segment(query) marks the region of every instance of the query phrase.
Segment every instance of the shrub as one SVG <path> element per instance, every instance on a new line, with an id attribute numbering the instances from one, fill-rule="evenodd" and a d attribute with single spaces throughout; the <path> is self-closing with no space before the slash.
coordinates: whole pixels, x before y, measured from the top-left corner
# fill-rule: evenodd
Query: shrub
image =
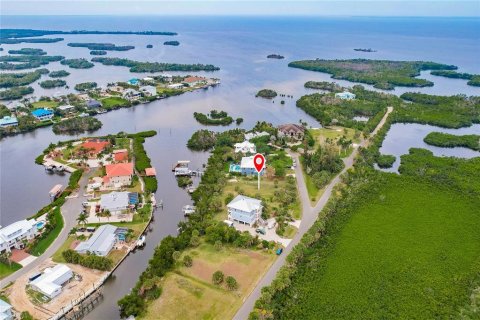
<path id="1" fill-rule="evenodd" d="M 191 256 L 187 255 L 185 256 L 184 256 L 183 260 L 183 264 L 187 267 L 191 267 L 193 264 L 193 258 L 192 260 Z"/>
<path id="2" fill-rule="evenodd" d="M 213 284 L 218 285 L 220 285 L 224 280 L 224 273 L 222 271 L 218 270 L 212 274 L 212 280 Z"/>
<path id="3" fill-rule="evenodd" d="M 225 278 L 227 288 L 232 291 L 237 289 L 238 288 L 238 284 L 236 280 L 233 276 L 227 276 L 226 279 Z"/>

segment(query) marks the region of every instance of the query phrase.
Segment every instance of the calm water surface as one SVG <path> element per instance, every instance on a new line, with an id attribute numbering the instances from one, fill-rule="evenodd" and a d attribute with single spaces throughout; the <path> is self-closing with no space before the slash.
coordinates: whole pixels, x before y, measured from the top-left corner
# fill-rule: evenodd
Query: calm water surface
<path id="1" fill-rule="evenodd" d="M 192 167 L 199 168 L 206 162 L 209 154 L 191 152 L 184 145 L 193 132 L 201 127 L 192 117 L 194 111 L 207 112 L 213 108 L 226 110 L 234 117 L 244 117 L 242 128 L 251 128 L 256 121 L 263 120 L 278 124 L 303 120 L 315 127 L 320 126 L 316 121 L 295 107 L 295 100 L 304 94 L 316 92 L 302 87 L 307 80 L 329 81 L 330 75 L 289 68 L 288 61 L 310 58 L 361 58 L 407 60 L 428 60 L 457 65 L 462 72 L 480 73 L 478 60 L 480 23 L 478 19 L 435 19 L 299 18 L 177 17 L 74 17 L 2 17 L 1 24 L 2 28 L 27 28 L 59 30 L 132 30 L 175 31 L 179 33 L 178 37 L 121 35 L 65 35 L 65 41 L 51 44 L 32 44 L 2 45 L 5 51 L 15 48 L 29 47 L 42 48 L 52 55 L 63 55 L 69 58 L 85 57 L 91 59 L 88 49 L 67 47 L 67 42 L 110 42 L 119 45 L 136 45 L 134 50 L 123 52 L 108 52 L 107 57 L 122 57 L 144 61 L 188 63 L 211 63 L 221 68 L 219 72 L 198 74 L 221 78 L 221 86 L 101 115 L 102 129 L 94 133 L 100 135 L 122 131 L 131 132 L 153 129 L 159 131 L 157 136 L 147 139 L 146 148 L 157 171 L 159 183 L 156 199 L 164 199 L 165 208 L 156 212 L 152 231 L 147 237 L 147 245 L 124 262 L 105 286 L 105 300 L 86 318 L 93 319 L 115 319 L 119 317 L 116 302 L 132 288 L 152 255 L 155 245 L 167 235 L 176 233 L 176 227 L 181 218 L 181 206 L 191 202 L 186 192 L 178 188 L 170 170 L 172 163 L 181 159 L 192 159 Z M 30 133 L 8 138 L 0 142 L 0 224 L 4 225 L 31 215 L 48 202 L 48 190 L 57 183 L 66 183 L 68 176 L 47 175 L 40 166 L 34 165 L 34 159 L 49 143 L 72 138 L 54 135 L 49 127 Z M 55 62 L 46 66 L 50 71 L 64 69 L 72 73 L 66 80 L 71 89 L 77 83 L 94 80 L 100 85 L 146 75 L 130 73 L 127 68 L 96 65 L 93 69 L 83 70 L 70 69 Z M 419 89 L 423 92 L 444 95 L 459 94 L 480 95 L 480 89 L 465 85 L 467 81 L 435 77 L 423 72 L 421 76 L 435 82 L 435 87 Z M 279 98 L 272 101 L 253 98 L 259 88 L 271 88 L 294 97 L 281 106 Z M 34 84 L 35 94 L 39 96 L 66 93 L 64 89 L 45 90 Z M 177 47 L 161 45 L 165 40 L 174 38 L 182 44 Z M 367 53 L 352 51 L 356 47 L 374 48 L 379 52 Z M 266 59 L 266 54 L 277 53 L 285 56 L 284 60 Z M 407 132 L 421 142 L 423 132 L 416 134 L 414 130 Z M 400 94 L 411 89 L 398 87 L 393 93 Z M 396 155 L 397 146 L 382 152 Z M 336 81 L 343 85 L 352 86 L 348 81 Z M 146 44 L 153 44 L 154 49 L 146 49 Z M 400 145 L 414 146 L 408 141 Z"/>

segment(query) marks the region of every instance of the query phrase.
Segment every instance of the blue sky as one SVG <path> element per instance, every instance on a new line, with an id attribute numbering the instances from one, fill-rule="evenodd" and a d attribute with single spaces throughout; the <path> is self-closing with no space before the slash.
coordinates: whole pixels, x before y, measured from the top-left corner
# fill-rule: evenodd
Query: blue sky
<path id="1" fill-rule="evenodd" d="M 458 1 L 446 0 L 429 1 L 425 0 L 408 1 L 390 0 L 320 0 L 300 1 L 278 0 L 255 1 L 247 0 L 209 0 L 205 1 L 197 0 L 117 0 L 103 1 L 81 0 L 0 0 L 2 15 L 140 15 L 284 15 L 353 16 L 451 16 L 480 17 L 480 0 L 462 0 Z"/>

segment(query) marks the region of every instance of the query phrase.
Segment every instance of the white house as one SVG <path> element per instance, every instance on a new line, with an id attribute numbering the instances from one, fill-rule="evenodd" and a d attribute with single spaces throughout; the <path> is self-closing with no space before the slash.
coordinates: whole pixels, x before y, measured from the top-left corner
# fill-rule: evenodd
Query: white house
<path id="1" fill-rule="evenodd" d="M 235 149 L 235 153 L 239 153 L 240 152 L 245 154 L 246 153 L 256 153 L 256 145 L 248 141 L 245 141 L 241 143 L 237 143 L 234 145 Z"/>
<path id="2" fill-rule="evenodd" d="M 145 86 L 143 86 L 139 88 L 140 92 L 143 92 L 145 95 L 150 96 L 156 96 L 157 94 L 157 92 L 156 87 L 149 85 Z"/>
<path id="3" fill-rule="evenodd" d="M 258 221 L 261 216 L 263 208 L 260 200 L 248 197 L 242 195 L 238 195 L 227 205 L 228 211 L 228 220 L 235 221 L 252 226 Z"/>
<path id="4" fill-rule="evenodd" d="M 0 230 L 0 253 L 6 252 L 10 252 L 13 248 L 21 249 L 23 246 L 23 240 L 31 240 L 38 234 L 37 223 L 35 220 L 28 220 L 24 219 L 13 223 L 1 229 Z"/>
<path id="5" fill-rule="evenodd" d="M 58 109 L 65 112 L 70 112 L 74 110 L 75 108 L 75 106 L 71 105 L 61 105 L 63 106 L 59 106 Z"/>
<path id="6" fill-rule="evenodd" d="M 250 156 L 248 157 L 242 157 L 240 165 L 240 172 L 244 175 L 251 175 L 255 174 L 256 176 L 257 172 L 254 163 L 254 156 Z M 264 175 L 263 174 L 265 170 L 265 167 L 260 171 L 260 175 Z"/>
<path id="7" fill-rule="evenodd" d="M 18 126 L 18 120 L 16 117 L 8 116 L 4 116 L 4 117 L 0 119 L 0 127 L 7 127 L 14 126 Z"/>
<path id="8" fill-rule="evenodd" d="M 352 100 L 356 98 L 356 95 L 350 92 L 344 91 L 345 92 L 337 93 L 336 92 L 335 97 L 338 98 L 345 100 Z"/>
<path id="9" fill-rule="evenodd" d="M 125 90 L 124 90 L 123 94 L 123 98 L 129 99 L 130 100 L 137 98 L 141 96 L 141 93 L 138 91 L 134 89 L 129 88 Z"/>
<path id="10" fill-rule="evenodd" d="M 14 318 L 14 316 L 12 310 L 13 307 L 11 305 L 4 301 L 0 299 L 0 320 L 13 320 Z"/>
<path id="11" fill-rule="evenodd" d="M 185 86 L 181 83 L 173 83 L 175 84 L 171 84 L 167 85 L 167 88 L 172 89 L 181 89 Z"/>
<path id="12" fill-rule="evenodd" d="M 120 214 L 129 207 L 129 192 L 113 192 L 101 195 L 100 202 L 100 206 L 101 210 L 108 210 L 112 214 Z"/>
<path id="13" fill-rule="evenodd" d="M 269 136 L 270 134 L 266 132 L 253 132 L 249 133 L 246 133 L 245 135 L 245 139 L 248 140 L 259 137 L 265 136 Z"/>
<path id="14" fill-rule="evenodd" d="M 133 170 L 133 163 L 122 163 L 110 164 L 105 166 L 106 171 L 106 175 L 103 179 L 103 183 L 106 188 L 118 188 L 132 184 Z"/>
<path id="15" fill-rule="evenodd" d="M 73 277 L 73 273 L 70 268 L 63 264 L 58 264 L 54 267 L 45 269 L 42 275 L 31 282 L 30 281 L 30 286 L 35 290 L 42 293 L 51 299 L 55 297 L 60 294 L 62 290 L 62 286 L 67 282 Z"/>
<path id="16" fill-rule="evenodd" d="M 80 243 L 78 245 L 75 249 L 78 253 L 84 254 L 88 252 L 100 256 L 106 256 L 112 249 L 116 242 L 116 233 L 117 227 L 107 224 L 99 227 L 88 240 Z"/>

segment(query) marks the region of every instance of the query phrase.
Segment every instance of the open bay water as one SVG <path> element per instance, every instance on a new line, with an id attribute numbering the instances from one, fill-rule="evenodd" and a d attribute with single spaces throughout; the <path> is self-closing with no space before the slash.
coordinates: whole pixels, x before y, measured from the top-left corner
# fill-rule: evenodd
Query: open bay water
<path id="1" fill-rule="evenodd" d="M 122 57 L 140 61 L 214 64 L 222 69 L 216 72 L 198 74 L 222 79 L 220 86 L 100 115 L 103 127 L 93 134 L 102 135 L 121 131 L 134 132 L 153 129 L 158 131 L 157 136 L 147 139 L 145 146 L 158 175 L 159 185 L 156 197 L 165 201 L 165 209 L 156 211 L 152 232 L 148 233 L 146 247 L 126 259 L 105 286 L 103 302 L 88 315 L 88 319 L 119 319 L 117 301 L 131 289 L 146 266 L 156 245 L 167 235 L 176 233 L 177 224 L 182 218 L 181 207 L 191 202 L 188 193 L 177 187 L 170 166 L 178 160 L 192 159 L 192 168 L 200 168 L 207 161 L 208 153 L 191 152 L 186 147 L 187 140 L 195 130 L 202 128 L 193 118 L 193 112 L 207 112 L 214 108 L 228 111 L 233 118 L 242 117 L 246 121 L 239 127 L 249 129 L 258 121 L 266 121 L 278 124 L 303 120 L 315 127 L 320 126 L 317 122 L 295 106 L 295 101 L 302 95 L 316 91 L 303 88 L 303 84 L 308 80 L 329 81 L 330 75 L 290 68 L 286 65 L 293 60 L 318 58 L 331 59 L 361 58 L 403 60 L 426 60 L 457 65 L 461 72 L 480 73 L 479 53 L 480 49 L 480 20 L 468 18 L 333 18 L 311 17 L 296 18 L 282 17 L 175 17 L 149 16 L 126 17 L 116 16 L 1 16 L 1 28 L 23 28 L 57 30 L 151 31 L 176 31 L 179 36 L 97 35 L 57 35 L 65 41 L 49 44 L 30 44 L 2 45 L 5 55 L 8 50 L 26 47 L 43 48 L 50 55 L 63 55 L 69 58 L 91 58 L 88 49 L 67 47 L 67 42 L 109 42 L 118 45 L 134 45 L 136 49 L 124 52 L 109 51 L 106 57 Z M 0 224 L 5 225 L 32 215 L 49 201 L 48 192 L 53 185 L 67 182 L 68 176 L 47 175 L 41 166 L 35 165 L 34 160 L 50 143 L 74 137 L 54 135 L 49 127 L 5 139 L 0 142 Z M 58 63 L 51 63 L 45 67 L 52 71 L 64 69 L 72 73 L 66 80 L 71 89 L 79 82 L 94 81 L 100 85 L 147 75 L 130 73 L 126 67 L 111 67 L 95 64 L 95 68 L 84 70 L 71 69 Z M 432 94 L 449 95 L 455 94 L 480 95 L 480 88 L 467 86 L 465 80 L 441 78 L 422 73 L 428 79 L 434 81 L 435 86 L 419 89 L 397 87 L 392 93 L 398 94 L 414 90 Z M 280 97 L 271 101 L 253 97 L 261 88 L 270 88 L 295 97 L 285 99 L 285 105 L 280 105 Z M 34 84 L 35 96 L 65 93 L 64 89 L 45 90 Z M 276 53 L 286 56 L 284 60 L 266 59 L 267 54 Z M 179 40 L 180 47 L 164 46 L 163 41 Z M 354 52 L 353 48 L 373 48 L 375 53 Z M 207 128 L 214 130 L 225 130 L 236 126 Z M 336 81 L 348 87 L 354 84 L 346 81 Z M 153 49 L 146 49 L 147 44 L 153 44 Z"/>

